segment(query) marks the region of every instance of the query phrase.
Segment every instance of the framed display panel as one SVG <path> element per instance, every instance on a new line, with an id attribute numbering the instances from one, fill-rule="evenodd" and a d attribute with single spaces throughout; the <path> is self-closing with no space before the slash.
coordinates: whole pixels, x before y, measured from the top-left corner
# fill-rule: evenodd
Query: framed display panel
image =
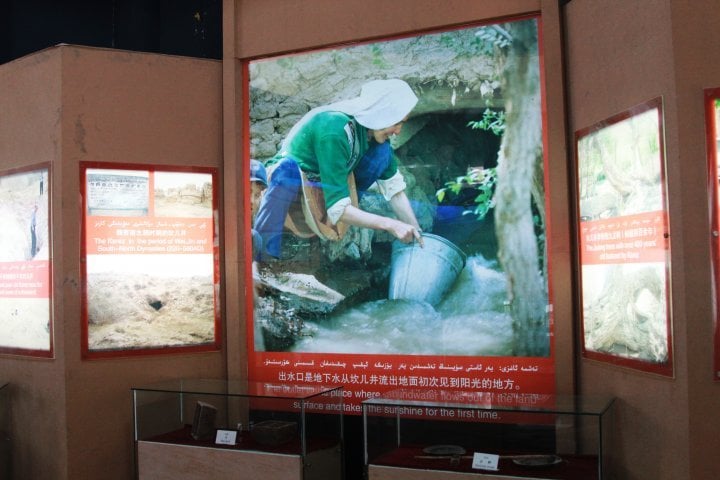
<path id="1" fill-rule="evenodd" d="M 673 376 L 672 327 L 670 301 L 670 238 L 667 218 L 662 98 L 655 98 L 587 128 L 576 132 L 579 255 L 582 317 L 583 353 L 584 357 L 669 376 Z"/>
<path id="2" fill-rule="evenodd" d="M 711 242 L 711 253 L 714 284 L 714 336 L 713 375 L 715 380 L 720 380 L 720 332 L 718 318 L 720 311 L 718 304 L 718 292 L 720 288 L 720 198 L 718 191 L 718 185 L 720 181 L 720 168 L 718 162 L 720 155 L 720 88 L 705 89 L 706 133 L 708 164 L 708 191 L 711 201 L 709 211 L 711 216 L 710 223 L 712 231 Z"/>
<path id="3" fill-rule="evenodd" d="M 86 162 L 81 164 L 82 226 L 82 354 L 87 358 L 110 356 L 216 350 L 220 348 L 219 307 L 219 277 L 217 209 L 218 187 L 217 172 L 214 168 L 124 165 Z"/>
<path id="4" fill-rule="evenodd" d="M 406 36 L 244 61 L 246 92 L 244 132 L 247 204 L 248 257 L 255 259 L 247 272 L 255 287 L 248 304 L 249 376 L 254 381 L 344 384 L 347 413 L 360 414 L 360 401 L 392 388 L 458 388 L 517 393 L 554 391 L 553 328 L 546 241 L 547 224 L 542 66 L 540 16 L 531 15 Z M 388 114 L 374 125 L 374 108 Z M 406 200 L 411 213 L 394 203 Z"/>
<path id="5" fill-rule="evenodd" d="M 49 164 L 41 164 L 0 173 L 0 216 L 3 226 L 0 236 L 0 353 L 47 357 L 53 357 L 53 337 L 51 289 L 52 271 L 50 257 L 50 197 Z"/>

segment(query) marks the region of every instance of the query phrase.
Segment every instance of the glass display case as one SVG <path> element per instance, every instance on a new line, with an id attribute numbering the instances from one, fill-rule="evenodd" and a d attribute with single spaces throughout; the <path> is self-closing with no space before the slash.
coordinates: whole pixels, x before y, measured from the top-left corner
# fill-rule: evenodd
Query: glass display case
<path id="1" fill-rule="evenodd" d="M 601 480 L 611 478 L 611 448 L 613 425 L 613 398 L 534 394 L 505 394 L 480 392 L 399 389 L 362 402 L 366 472 L 368 480 L 439 479 L 564 479 Z"/>
<path id="2" fill-rule="evenodd" d="M 341 479 L 343 475 L 343 431 L 342 426 L 343 404 L 342 387 L 329 387 L 197 379 L 182 379 L 146 386 L 132 388 L 136 466 L 137 478 L 144 480 L 157 478 L 192 479 L 222 478 L 249 479 L 259 478 L 284 480 Z"/>

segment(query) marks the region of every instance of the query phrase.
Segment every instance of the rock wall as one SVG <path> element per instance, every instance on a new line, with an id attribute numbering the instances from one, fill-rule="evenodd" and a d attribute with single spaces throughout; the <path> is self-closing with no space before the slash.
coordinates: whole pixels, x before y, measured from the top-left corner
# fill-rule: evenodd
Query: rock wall
<path id="1" fill-rule="evenodd" d="M 499 73 L 502 67 L 499 57 L 487 53 L 487 46 L 475 35 L 479 29 L 461 30 L 388 42 L 359 45 L 340 50 L 331 49 L 278 59 L 259 60 L 250 64 L 251 109 L 251 156 L 264 161 L 276 153 L 285 134 L 299 118 L 311 108 L 336 101 L 357 96 L 363 83 L 377 78 L 401 78 L 409 83 L 420 99 L 412 115 L 415 119 L 425 114 L 479 109 L 488 106 L 496 108 L 504 106 L 500 91 Z M 407 133 L 397 140 L 400 147 L 413 135 L 412 119 L 405 129 Z"/>

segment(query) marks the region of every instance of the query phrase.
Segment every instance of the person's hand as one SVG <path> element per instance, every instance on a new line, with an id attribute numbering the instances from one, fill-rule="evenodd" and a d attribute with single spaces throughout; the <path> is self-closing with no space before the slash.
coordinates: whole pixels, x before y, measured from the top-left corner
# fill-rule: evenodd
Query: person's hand
<path id="1" fill-rule="evenodd" d="M 404 243 L 410 243 L 417 240 L 421 247 L 425 247 L 420 230 L 412 225 L 397 220 L 393 220 L 388 231 L 399 240 Z"/>

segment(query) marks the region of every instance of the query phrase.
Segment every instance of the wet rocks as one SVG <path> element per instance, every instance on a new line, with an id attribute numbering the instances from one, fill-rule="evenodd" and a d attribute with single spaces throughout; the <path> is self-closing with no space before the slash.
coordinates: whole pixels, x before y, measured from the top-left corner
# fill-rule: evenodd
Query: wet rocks
<path id="1" fill-rule="evenodd" d="M 266 270 L 260 275 L 265 288 L 273 291 L 275 297 L 281 297 L 288 308 L 307 314 L 325 314 L 335 309 L 339 303 L 344 300 L 345 296 L 323 284 L 314 276 L 309 274 L 288 272 L 274 272 Z"/>

